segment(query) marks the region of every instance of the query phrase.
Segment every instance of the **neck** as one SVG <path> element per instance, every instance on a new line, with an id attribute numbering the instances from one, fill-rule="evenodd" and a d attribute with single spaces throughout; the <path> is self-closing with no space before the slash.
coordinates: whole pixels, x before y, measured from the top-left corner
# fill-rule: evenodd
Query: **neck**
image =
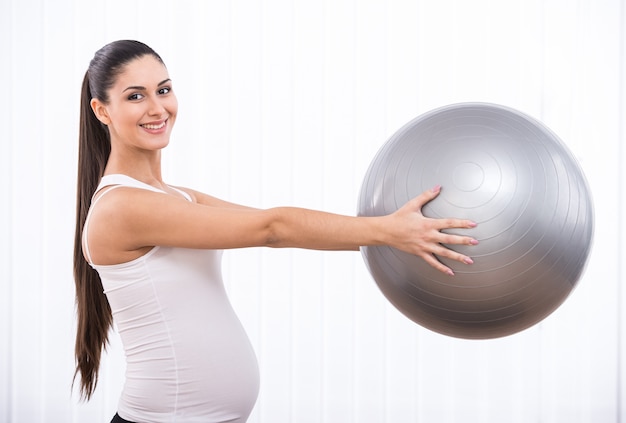
<path id="1" fill-rule="evenodd" d="M 123 174 L 143 182 L 151 185 L 160 186 L 163 182 L 161 168 L 161 151 L 152 151 L 148 153 L 129 155 L 128 154 L 122 155 L 112 150 L 104 172 L 105 175 L 110 174 Z"/>

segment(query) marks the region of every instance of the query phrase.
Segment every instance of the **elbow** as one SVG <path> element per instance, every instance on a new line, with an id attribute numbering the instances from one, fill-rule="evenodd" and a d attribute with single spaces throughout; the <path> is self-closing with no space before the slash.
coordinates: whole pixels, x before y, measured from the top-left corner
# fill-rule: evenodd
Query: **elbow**
<path id="1" fill-rule="evenodd" d="M 275 224 L 269 224 L 265 230 L 263 235 L 261 244 L 263 247 L 276 248 L 280 248 L 283 243 L 281 236 L 280 236 Z"/>
<path id="2" fill-rule="evenodd" d="M 303 247 L 303 227 L 302 223 L 305 219 L 301 212 L 301 209 L 289 207 L 279 207 L 266 210 L 268 218 L 265 223 L 264 228 L 264 246 L 272 248 L 299 248 Z"/>
<path id="3" fill-rule="evenodd" d="M 287 246 L 286 240 L 284 234 L 285 231 L 281 229 L 285 226 L 282 221 L 281 214 L 279 209 L 267 209 L 268 218 L 262 231 L 263 234 L 260 246 L 272 248 L 283 248 Z"/>
<path id="4" fill-rule="evenodd" d="M 284 248 L 285 246 L 280 240 L 278 237 L 272 236 L 267 236 L 263 244 L 264 247 L 273 248 Z"/>

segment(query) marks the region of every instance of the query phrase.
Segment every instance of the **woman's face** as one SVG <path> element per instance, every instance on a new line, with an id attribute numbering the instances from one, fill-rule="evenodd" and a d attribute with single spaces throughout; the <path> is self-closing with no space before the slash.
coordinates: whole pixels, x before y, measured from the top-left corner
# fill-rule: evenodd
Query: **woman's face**
<path id="1" fill-rule="evenodd" d="M 166 67 L 152 55 L 146 55 L 128 62 L 109 91 L 109 101 L 105 104 L 97 99 L 92 99 L 91 106 L 99 120 L 107 125 L 111 138 L 112 148 L 124 146 L 131 149 L 152 150 L 157 150 L 166 146 L 169 142 L 170 135 L 176 118 L 178 105 Z"/>

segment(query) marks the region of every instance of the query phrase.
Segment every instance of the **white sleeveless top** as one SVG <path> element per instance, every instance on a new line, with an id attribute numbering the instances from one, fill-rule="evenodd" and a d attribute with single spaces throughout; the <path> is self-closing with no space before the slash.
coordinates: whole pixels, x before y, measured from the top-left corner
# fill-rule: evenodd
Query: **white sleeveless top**
<path id="1" fill-rule="evenodd" d="M 138 423 L 193 422 L 246 422 L 258 396 L 259 378 L 257 361 L 249 340 L 228 299 L 221 276 L 221 251 L 162 247 L 154 247 L 145 255 L 129 262 L 113 265 L 92 264 L 85 237 L 85 251 L 91 265 L 99 273 L 125 351 L 127 365 L 125 385 L 119 402 L 118 413 L 124 419 Z M 97 191 L 110 185 L 109 190 L 122 186 L 164 192 L 158 189 L 124 175 L 108 175 L 103 177 Z M 84 226 L 84 235 L 88 235 L 89 215 Z M 92 203 L 91 210 L 95 207 L 106 191 Z M 189 195 L 181 191 L 189 201 Z"/>

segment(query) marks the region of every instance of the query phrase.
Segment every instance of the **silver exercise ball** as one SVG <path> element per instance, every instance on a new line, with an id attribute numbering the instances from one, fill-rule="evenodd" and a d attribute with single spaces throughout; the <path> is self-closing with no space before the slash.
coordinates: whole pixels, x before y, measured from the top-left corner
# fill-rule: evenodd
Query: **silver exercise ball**
<path id="1" fill-rule="evenodd" d="M 440 108 L 418 117 L 404 126 L 387 141 L 374 158 L 364 178 L 358 205 L 358 215 L 374 216 L 392 213 L 413 197 L 438 184 L 442 186 L 441 194 L 423 208 L 424 215 L 435 218 L 446 217 L 470 219 L 478 223 L 477 228 L 448 231 L 477 238 L 477 246 L 448 246 L 473 258 L 475 264 L 467 265 L 439 257 L 456 275 L 449 276 L 434 269 L 420 258 L 388 247 L 363 247 L 362 254 L 370 273 L 385 296 L 396 308 L 413 321 L 433 331 L 458 338 L 483 339 L 506 336 L 523 330 L 539 322 L 559 307 L 573 289 L 582 273 L 590 251 L 593 232 L 593 205 L 585 178 L 575 159 L 558 137 L 541 123 L 515 110 L 497 105 L 481 103 L 463 103 Z"/>

